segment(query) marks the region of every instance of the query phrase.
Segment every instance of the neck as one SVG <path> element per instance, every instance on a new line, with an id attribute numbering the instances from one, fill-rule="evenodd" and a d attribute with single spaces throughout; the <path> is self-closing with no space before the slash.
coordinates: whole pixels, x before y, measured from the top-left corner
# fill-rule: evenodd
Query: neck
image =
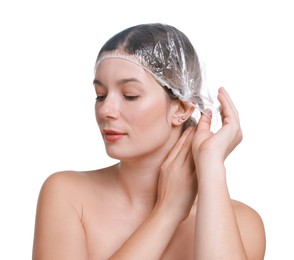
<path id="1" fill-rule="evenodd" d="M 133 207 L 144 210 L 150 210 L 154 207 L 157 198 L 158 180 L 160 169 L 168 154 L 179 137 L 175 135 L 166 145 L 157 151 L 150 154 L 141 158 L 135 158 L 132 160 L 121 161 L 118 165 L 117 172 L 117 182 L 122 193 L 127 200 Z"/>
<path id="2" fill-rule="evenodd" d="M 127 199 L 134 207 L 153 208 L 155 204 L 157 196 L 157 187 L 158 179 L 160 168 L 159 164 L 155 165 L 149 162 L 149 165 L 141 164 L 138 162 L 131 162 L 121 161 L 118 166 L 118 171 L 117 180 L 122 192 L 125 194 Z"/>

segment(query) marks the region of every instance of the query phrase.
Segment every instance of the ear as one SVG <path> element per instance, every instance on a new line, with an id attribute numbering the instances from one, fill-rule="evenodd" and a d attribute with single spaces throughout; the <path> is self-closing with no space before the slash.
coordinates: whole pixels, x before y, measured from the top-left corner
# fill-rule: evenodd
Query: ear
<path id="1" fill-rule="evenodd" d="M 195 108 L 191 105 L 190 104 L 179 101 L 175 103 L 174 102 L 172 111 L 173 113 L 172 124 L 175 126 L 179 126 L 183 124 L 187 119 L 189 119 L 193 112 Z"/>

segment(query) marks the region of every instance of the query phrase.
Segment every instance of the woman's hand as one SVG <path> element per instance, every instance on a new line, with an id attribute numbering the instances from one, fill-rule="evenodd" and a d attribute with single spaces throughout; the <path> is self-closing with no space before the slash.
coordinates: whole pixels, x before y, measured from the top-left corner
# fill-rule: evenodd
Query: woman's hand
<path id="1" fill-rule="evenodd" d="M 222 127 L 215 133 L 211 132 L 210 128 L 211 126 L 211 111 L 207 110 L 203 113 L 197 125 L 197 129 L 194 138 L 192 146 L 193 156 L 197 166 L 200 164 L 211 164 L 213 159 L 223 163 L 227 157 L 235 148 L 242 140 L 242 133 L 238 113 L 228 93 L 224 88 L 219 88 L 218 99 L 220 101 L 222 108 L 221 114 L 222 122 Z"/>
<path id="2" fill-rule="evenodd" d="M 164 211 L 170 212 L 170 217 L 176 217 L 180 221 L 184 220 L 189 214 L 197 193 L 197 181 L 194 162 L 191 150 L 192 142 L 195 131 L 193 128 L 188 128 L 182 135 L 169 154 L 165 162 L 163 163 L 159 177 L 157 206 L 162 207 Z"/>

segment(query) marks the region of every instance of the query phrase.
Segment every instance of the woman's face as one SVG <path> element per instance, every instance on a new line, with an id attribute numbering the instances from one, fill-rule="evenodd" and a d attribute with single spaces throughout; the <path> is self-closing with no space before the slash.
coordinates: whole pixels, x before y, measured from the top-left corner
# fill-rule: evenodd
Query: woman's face
<path id="1" fill-rule="evenodd" d="M 169 105 L 167 99 L 165 91 L 155 80 L 151 75 L 142 68 L 132 62 L 118 58 L 109 58 L 102 61 L 99 65 L 96 72 L 94 83 L 97 99 L 95 107 L 97 122 L 105 143 L 106 150 L 109 156 L 118 159 L 133 159 L 154 154 L 166 148 L 169 139 L 172 127 L 172 105 Z"/>

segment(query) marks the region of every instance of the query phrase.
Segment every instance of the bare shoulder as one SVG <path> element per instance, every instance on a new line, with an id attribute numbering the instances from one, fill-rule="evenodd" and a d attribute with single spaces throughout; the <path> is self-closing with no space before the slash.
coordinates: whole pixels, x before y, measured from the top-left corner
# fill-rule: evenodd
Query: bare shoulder
<path id="1" fill-rule="evenodd" d="M 110 186 L 105 184 L 111 182 L 111 174 L 107 174 L 112 171 L 112 167 L 102 169 L 90 171 L 62 171 L 51 174 L 44 182 L 39 193 L 38 206 L 37 208 L 40 209 L 46 207 L 52 207 L 54 204 L 56 208 L 65 210 L 68 207 L 73 207 L 78 214 L 81 219 L 82 216 L 83 206 L 91 197 L 95 197 L 95 193 L 96 193 Z"/>
<path id="2" fill-rule="evenodd" d="M 263 221 L 259 213 L 254 209 L 248 205 L 239 201 L 232 200 L 232 202 L 234 209 L 239 228 L 243 242 L 247 252 L 252 252 L 252 257 L 248 256 L 250 260 L 251 259 L 264 259 L 265 249 L 266 244 L 265 231 Z"/>
<path id="3" fill-rule="evenodd" d="M 96 170 L 88 171 L 64 171 L 56 172 L 52 174 L 47 178 L 42 186 L 41 191 L 46 190 L 57 189 L 66 192 L 74 191 L 76 193 L 85 189 L 91 188 L 91 186 L 98 185 L 101 183 L 101 185 L 111 178 L 111 173 L 114 166 L 110 167 Z"/>
<path id="4" fill-rule="evenodd" d="M 81 182 L 81 181 L 85 180 L 85 172 L 71 171 L 59 171 L 61 172 L 56 172 L 50 175 L 47 178 L 44 183 L 42 187 L 42 190 L 45 189 L 57 188 L 62 186 L 62 188 L 68 187 L 69 188 L 71 186 Z"/>
<path id="5" fill-rule="evenodd" d="M 107 173 L 111 172 L 112 167 L 108 169 L 104 169 L 92 171 L 66 171 L 54 173 L 47 178 L 43 184 L 39 195 L 36 216 L 35 231 L 33 253 L 33 259 L 65 259 L 61 256 L 67 255 L 69 259 L 76 260 L 87 259 L 87 248 L 84 227 L 85 209 L 90 204 L 86 204 L 95 196 L 94 192 L 103 187 L 103 182 L 109 181 L 110 177 Z M 62 244 L 62 248 L 59 246 Z"/>
<path id="6" fill-rule="evenodd" d="M 236 200 L 232 200 L 232 204 L 234 208 L 235 213 L 238 221 L 246 221 L 244 220 L 256 222 L 257 225 L 262 225 L 263 227 L 263 222 L 261 217 L 257 211 L 248 205 L 242 202 Z"/>

